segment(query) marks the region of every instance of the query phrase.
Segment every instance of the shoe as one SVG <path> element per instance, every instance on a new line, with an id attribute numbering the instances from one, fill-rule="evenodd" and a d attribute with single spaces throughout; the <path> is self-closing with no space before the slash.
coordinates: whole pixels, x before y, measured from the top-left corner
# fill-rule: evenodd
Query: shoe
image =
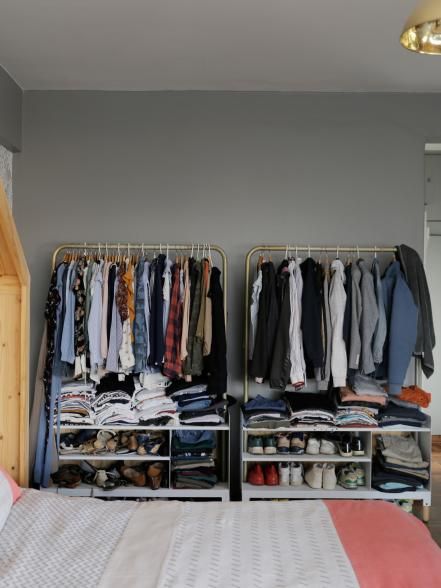
<path id="1" fill-rule="evenodd" d="M 276 467 L 274 463 L 270 463 L 265 465 L 264 472 L 265 484 L 269 486 L 277 486 L 279 483 L 279 478 Z"/>
<path id="2" fill-rule="evenodd" d="M 329 455 L 334 455 L 338 453 L 338 447 L 336 443 L 332 440 L 323 438 L 320 442 L 320 454 Z"/>
<path id="3" fill-rule="evenodd" d="M 317 437 L 311 436 L 309 436 L 306 448 L 306 453 L 312 455 L 318 455 L 320 452 L 320 441 Z"/>
<path id="4" fill-rule="evenodd" d="M 255 435 L 249 435 L 248 438 L 248 453 L 255 455 L 263 455 L 263 441 L 262 437 Z"/>
<path id="5" fill-rule="evenodd" d="M 352 450 L 351 439 L 350 435 L 344 435 L 339 445 L 339 451 L 341 456 L 346 457 L 352 457 Z"/>
<path id="6" fill-rule="evenodd" d="M 248 469 L 247 478 L 247 482 L 253 485 L 260 486 L 264 485 L 265 481 L 263 472 L 262 467 L 259 463 L 254 465 Z"/>
<path id="7" fill-rule="evenodd" d="M 158 455 L 159 451 L 165 440 L 163 435 L 159 434 L 154 434 L 151 436 L 149 436 L 149 439 L 145 445 L 145 448 L 147 452 L 147 454 L 152 455 Z"/>
<path id="8" fill-rule="evenodd" d="M 147 455 L 147 451 L 146 446 L 149 441 L 150 437 L 149 434 L 145 433 L 141 433 L 136 435 L 137 449 L 136 448 L 137 454 L 142 456 Z"/>
<path id="9" fill-rule="evenodd" d="M 120 469 L 122 476 L 131 482 L 137 487 L 141 487 L 146 485 L 147 480 L 145 472 L 135 467 L 123 465 Z"/>
<path id="10" fill-rule="evenodd" d="M 408 513 L 412 514 L 413 512 L 413 500 L 394 500 L 395 504 L 401 508 L 403 510 Z"/>
<path id="11" fill-rule="evenodd" d="M 335 465 L 331 463 L 325 463 L 323 470 L 323 489 L 328 490 L 334 490 L 337 483 L 337 479 L 335 471 Z"/>
<path id="12" fill-rule="evenodd" d="M 277 438 L 277 453 L 280 454 L 289 454 L 290 450 L 290 442 L 289 435 L 287 434 L 280 434 Z"/>
<path id="13" fill-rule="evenodd" d="M 365 484 L 365 472 L 363 468 L 357 463 L 350 463 L 348 467 L 356 474 L 357 478 L 357 486 L 364 486 Z"/>
<path id="14" fill-rule="evenodd" d="M 96 440 L 94 442 L 94 446 L 97 451 L 101 451 L 106 450 L 107 446 L 107 443 L 112 439 L 116 437 L 116 433 L 113 431 L 104 430 L 100 430 L 97 434 Z"/>
<path id="15" fill-rule="evenodd" d="M 277 453 L 277 446 L 275 437 L 271 435 L 272 436 L 264 436 L 263 439 L 263 450 L 265 455 L 272 455 Z"/>
<path id="16" fill-rule="evenodd" d="M 314 489 L 321 489 L 323 482 L 323 463 L 315 463 L 305 472 L 305 480 L 310 487 Z"/>
<path id="17" fill-rule="evenodd" d="M 301 455 L 299 454 L 304 454 L 305 450 L 305 445 L 304 434 L 302 433 L 295 433 L 291 435 L 290 446 L 290 453 L 292 454 Z"/>
<path id="18" fill-rule="evenodd" d="M 351 444 L 351 447 L 353 456 L 364 456 L 365 452 L 362 440 L 360 437 L 353 437 Z"/>
<path id="19" fill-rule="evenodd" d="M 293 486 L 301 486 L 303 483 L 303 465 L 299 463 L 291 463 L 290 466 L 290 485 Z"/>
<path id="20" fill-rule="evenodd" d="M 349 489 L 357 489 L 358 484 L 357 483 L 357 475 L 351 467 L 345 466 L 340 470 L 338 478 L 338 484 L 344 488 Z"/>
<path id="21" fill-rule="evenodd" d="M 128 438 L 127 440 L 127 444 L 126 444 L 129 451 L 132 452 L 137 451 L 138 447 L 138 443 L 136 435 L 132 433 Z"/>
<path id="22" fill-rule="evenodd" d="M 279 485 L 282 486 L 289 486 L 290 484 L 290 472 L 289 463 L 285 462 L 281 463 L 279 463 L 278 468 Z"/>
<path id="23" fill-rule="evenodd" d="M 156 462 L 148 466 L 147 471 L 147 475 L 150 487 L 153 490 L 158 490 L 161 486 L 162 477 L 164 469 L 164 465 L 160 462 Z"/>

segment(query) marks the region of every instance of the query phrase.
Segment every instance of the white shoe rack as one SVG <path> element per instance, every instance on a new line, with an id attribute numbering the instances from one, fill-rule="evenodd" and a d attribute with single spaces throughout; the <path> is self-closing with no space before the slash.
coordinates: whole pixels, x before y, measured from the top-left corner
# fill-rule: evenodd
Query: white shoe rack
<path id="1" fill-rule="evenodd" d="M 405 427 L 401 428 L 392 427 L 346 428 L 315 426 L 304 426 L 277 429 L 259 428 L 247 428 L 242 421 L 241 447 L 242 465 L 242 500 L 247 501 L 255 499 L 310 499 L 314 498 L 325 499 L 380 499 L 384 500 L 405 499 L 411 499 L 422 502 L 426 510 L 431 504 L 431 475 L 424 490 L 412 492 L 385 493 L 372 488 L 372 462 L 377 434 L 400 434 L 404 432 L 411 432 L 416 439 L 421 449 L 424 460 L 429 462 L 431 471 L 431 450 L 432 438 L 430 417 L 428 417 L 425 426 L 420 428 Z M 256 486 L 247 482 L 247 469 L 257 462 L 261 464 L 272 463 L 278 464 L 282 462 L 293 462 L 302 463 L 305 469 L 311 464 L 320 462 L 333 463 L 337 466 L 347 463 L 358 463 L 365 469 L 366 485 L 355 489 L 346 489 L 337 484 L 334 490 L 313 489 L 305 482 L 300 486 Z M 288 454 L 256 455 L 247 452 L 248 434 L 269 435 L 276 435 L 280 433 L 301 433 L 299 432 L 321 436 L 348 433 L 358 436 L 362 439 L 365 451 L 365 456 L 343 457 L 339 455 L 311 455 L 306 453 L 299 455 Z M 428 518 L 427 510 L 424 518 Z"/>
<path id="2" fill-rule="evenodd" d="M 136 463 L 163 462 L 166 467 L 167 486 L 154 490 L 147 487 L 137 487 L 133 485 L 121 486 L 111 490 L 105 490 L 93 485 L 82 483 L 75 488 L 60 488 L 53 484 L 42 490 L 69 496 L 107 498 L 144 498 L 193 499 L 214 500 L 228 501 L 230 496 L 230 431 L 229 424 L 210 426 L 138 426 L 122 425 L 108 426 L 86 425 L 81 426 L 69 425 L 63 425 L 59 428 L 61 433 L 82 429 L 136 432 L 168 432 L 168 451 L 166 455 L 148 455 L 107 453 L 97 454 L 73 453 L 58 453 L 59 465 L 66 463 L 77 464 L 82 461 L 87 461 L 93 464 L 99 461 Z M 172 440 L 173 432 L 180 430 L 201 430 L 214 431 L 216 435 L 216 455 L 217 471 L 220 481 L 211 489 L 177 489 L 172 487 Z"/>

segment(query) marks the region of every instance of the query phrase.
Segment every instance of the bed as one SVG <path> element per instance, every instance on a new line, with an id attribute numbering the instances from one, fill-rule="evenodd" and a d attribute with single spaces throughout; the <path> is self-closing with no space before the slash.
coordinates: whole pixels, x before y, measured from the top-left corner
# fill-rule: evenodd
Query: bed
<path id="1" fill-rule="evenodd" d="M 312 501 L 227 503 L 173 502 L 154 501 L 141 503 L 65 497 L 26 489 L 11 509 L 0 536 L 0 587 L 56 587 L 145 588 L 261 588 L 310 587 L 428 588 L 441 586 L 441 552 L 422 522 L 392 504 L 378 501 Z"/>

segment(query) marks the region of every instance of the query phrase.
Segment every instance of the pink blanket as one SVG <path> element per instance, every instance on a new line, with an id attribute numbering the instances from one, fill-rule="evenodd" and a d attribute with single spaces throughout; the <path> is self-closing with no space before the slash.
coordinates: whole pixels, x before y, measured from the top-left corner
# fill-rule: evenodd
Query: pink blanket
<path id="1" fill-rule="evenodd" d="M 379 501 L 345 501 L 326 501 L 326 505 L 331 515 L 341 541 L 353 566 L 361 588 L 441 588 L 441 550 L 433 540 L 424 524 L 416 518 L 390 503 Z"/>

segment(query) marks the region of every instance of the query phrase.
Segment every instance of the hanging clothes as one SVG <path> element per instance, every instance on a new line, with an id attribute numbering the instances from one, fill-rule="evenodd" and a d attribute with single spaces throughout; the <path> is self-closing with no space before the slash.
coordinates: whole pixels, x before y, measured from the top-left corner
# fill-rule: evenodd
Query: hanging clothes
<path id="1" fill-rule="evenodd" d="M 333 274 L 331 280 L 329 296 L 330 315 L 332 335 L 331 370 L 334 387 L 342 387 L 346 385 L 347 367 L 347 361 L 346 348 L 343 336 L 343 329 L 344 315 L 347 295 L 344 287 L 345 279 L 344 267 L 341 260 L 337 259 L 332 262 L 331 267 Z"/>
<path id="2" fill-rule="evenodd" d="M 262 272 L 262 288 L 259 299 L 259 306 L 256 333 L 256 341 L 250 368 L 251 375 L 256 378 L 259 383 L 263 383 L 263 379 L 267 378 L 269 374 L 278 320 L 278 311 L 275 280 L 275 269 L 273 263 L 270 261 L 262 264 L 261 268 Z"/>
<path id="3" fill-rule="evenodd" d="M 316 370 L 321 370 L 323 363 L 322 321 L 321 306 L 321 280 L 319 276 L 319 271 L 317 263 L 309 256 L 300 266 L 303 281 L 302 304 L 302 313 L 301 326 L 303 338 L 303 346 L 307 377 L 316 378 Z"/>
<path id="4" fill-rule="evenodd" d="M 375 296 L 374 279 L 365 261 L 359 260 L 358 265 L 361 272 L 361 287 L 362 309 L 360 326 L 361 342 L 361 373 L 368 375 L 375 372 L 375 366 L 372 349 L 373 339 L 379 316 L 377 301 Z"/>

